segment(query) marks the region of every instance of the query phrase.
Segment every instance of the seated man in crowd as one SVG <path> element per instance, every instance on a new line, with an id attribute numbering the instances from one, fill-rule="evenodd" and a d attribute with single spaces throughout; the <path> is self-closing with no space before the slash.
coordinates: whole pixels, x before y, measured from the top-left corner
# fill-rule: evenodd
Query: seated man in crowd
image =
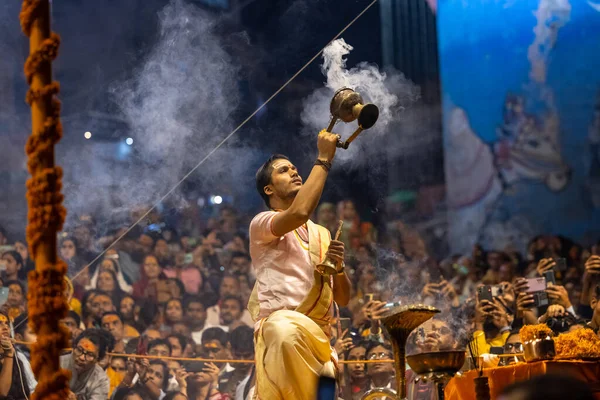
<path id="1" fill-rule="evenodd" d="M 92 328 L 86 330 L 77 337 L 73 343 L 73 350 L 71 354 L 61 356 L 60 361 L 61 368 L 71 371 L 70 389 L 72 393 L 68 400 L 107 400 L 110 387 L 109 380 L 104 370 L 98 364 L 99 360 L 104 359 L 106 352 L 110 351 L 114 341 L 110 333 L 101 329 Z"/>
<path id="2" fill-rule="evenodd" d="M 216 360 L 226 360 L 231 358 L 231 354 L 228 333 L 220 328 L 214 327 L 213 328 L 209 328 L 203 333 L 201 348 L 199 354 L 206 358 Z M 219 362 L 221 363 L 214 363 L 220 368 L 219 377 L 219 383 L 221 386 L 221 380 L 225 374 L 231 372 L 235 369 L 228 363 Z"/>
<path id="3" fill-rule="evenodd" d="M 238 278 L 232 275 L 225 275 L 222 279 L 219 289 L 219 301 L 214 306 L 207 308 L 207 324 L 213 326 L 219 326 L 224 325 L 220 318 L 220 306 L 226 295 L 227 296 L 239 296 L 241 288 Z M 248 310 L 244 309 L 241 319 L 247 326 L 253 326 L 254 322 Z"/>
<path id="4" fill-rule="evenodd" d="M 229 333 L 229 346 L 231 349 L 231 355 L 233 359 L 240 360 L 248 360 L 249 362 L 245 364 L 239 363 L 234 364 L 235 368 L 232 371 L 223 373 L 219 381 L 219 387 L 222 392 L 228 394 L 233 398 L 244 400 L 251 397 L 250 392 L 254 385 L 251 378 L 252 378 L 254 354 L 254 333 L 253 329 L 245 325 L 239 326 Z"/>
<path id="5" fill-rule="evenodd" d="M 125 346 L 126 344 L 124 340 L 125 331 L 125 327 L 121 316 L 118 312 L 114 311 L 108 311 L 103 314 L 101 321 L 102 328 L 106 330 L 112 334 L 115 341 L 114 352 L 123 353 L 125 350 Z"/>
<path id="6" fill-rule="evenodd" d="M 244 309 L 242 301 L 238 296 L 228 295 L 223 298 L 220 307 L 220 321 L 223 325 L 219 326 L 227 332 L 232 332 L 236 328 L 241 325 L 245 325 L 241 319 L 242 318 Z"/>
<path id="7" fill-rule="evenodd" d="M 207 314 L 207 300 L 199 296 L 189 296 L 184 301 L 184 318 L 191 330 L 191 336 L 196 344 L 200 345 L 203 331 L 209 326 L 206 324 Z"/>

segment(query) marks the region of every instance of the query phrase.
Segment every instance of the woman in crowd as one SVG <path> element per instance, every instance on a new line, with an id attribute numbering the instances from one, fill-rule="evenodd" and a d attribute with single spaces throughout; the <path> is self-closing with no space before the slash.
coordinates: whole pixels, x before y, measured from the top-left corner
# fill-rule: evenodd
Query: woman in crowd
<path id="1" fill-rule="evenodd" d="M 142 278 L 133 285 L 133 294 L 134 298 L 149 298 L 156 299 L 158 294 L 157 291 L 158 282 L 162 280 L 166 280 L 167 278 L 163 272 L 157 258 L 153 255 L 147 255 L 143 260 L 141 271 Z"/>
<path id="2" fill-rule="evenodd" d="M 168 333 L 172 332 L 173 325 L 183 321 L 183 304 L 181 300 L 176 298 L 174 298 L 166 302 L 163 310 L 164 314 L 164 324 L 161 328 L 161 331 Z"/>
<path id="3" fill-rule="evenodd" d="M 59 242 L 59 253 L 61 258 L 66 262 L 68 266 L 69 276 L 73 276 L 82 268 L 84 263 L 78 255 L 78 248 L 77 241 L 74 237 L 70 236 L 66 236 L 61 238 Z"/>
<path id="4" fill-rule="evenodd" d="M 96 288 L 98 279 L 99 273 L 107 270 L 112 271 L 116 274 L 118 285 L 122 291 L 131 295 L 133 288 L 127 281 L 120 267 L 120 265 L 117 259 L 113 258 L 115 256 L 105 256 L 99 266 L 94 273 L 90 280 L 90 283 L 86 289 Z"/>
<path id="5" fill-rule="evenodd" d="M 2 279 L 4 282 L 11 281 L 15 281 L 20 279 L 19 277 L 23 268 L 23 260 L 20 254 L 14 250 L 6 252 L 2 255 L 2 260 L 5 266 L 5 269 L 2 273 Z"/>
<path id="6" fill-rule="evenodd" d="M 344 242 L 347 250 L 356 250 L 361 243 L 375 243 L 377 239 L 377 233 L 373 225 L 369 222 L 363 222 L 360 217 L 356 209 L 354 202 L 350 200 L 343 200 L 338 205 L 338 211 L 337 215 L 344 221 L 344 226 L 340 240 Z"/>
<path id="7" fill-rule="evenodd" d="M 344 369 L 348 371 L 344 373 L 345 385 L 349 386 L 350 391 L 349 395 L 352 400 L 360 400 L 369 386 L 368 382 L 369 380 L 366 374 L 366 364 L 364 363 L 345 364 Z M 349 361 L 366 360 L 366 353 L 369 342 L 360 342 L 347 351 L 344 358 Z M 349 393 L 344 392 L 347 398 Z"/>
<path id="8" fill-rule="evenodd" d="M 14 349 L 10 336 L 10 324 L 8 315 L 0 311 L 0 398 L 19 400 L 27 400 L 35 389 L 36 382 L 27 359 L 24 355 Z"/>
<path id="9" fill-rule="evenodd" d="M 11 319 L 15 318 L 21 314 L 26 312 L 27 298 L 25 286 L 21 281 L 15 280 L 4 282 L 4 286 L 9 288 L 8 295 L 6 303 L 0 308 L 4 310 Z"/>
<path id="10" fill-rule="evenodd" d="M 126 294 L 121 288 L 115 272 L 107 269 L 100 272 L 97 277 L 96 289 L 108 294 L 112 299 L 114 304 L 120 304 L 121 298 Z"/>
<path id="11" fill-rule="evenodd" d="M 219 367 L 212 363 L 207 363 L 203 365 L 196 363 L 190 363 L 186 369 L 190 373 L 187 379 L 188 385 L 188 399 L 193 400 L 230 400 L 231 398 L 228 394 L 220 392 L 217 384 L 215 384 L 220 372 Z"/>
<path id="12" fill-rule="evenodd" d="M 25 240 L 17 240 L 14 245 L 15 249 L 21 256 L 23 264 L 23 268 L 19 272 L 19 279 L 25 281 L 27 280 L 28 274 L 31 271 L 35 270 L 35 265 L 32 259 L 30 258 L 27 243 Z"/>
<path id="13" fill-rule="evenodd" d="M 102 292 L 94 288 L 94 290 L 90 290 L 85 293 L 81 301 L 82 305 L 82 309 L 81 314 L 82 321 L 81 321 L 84 328 L 91 327 L 95 327 L 97 321 L 95 321 L 95 312 L 93 303 L 94 297 L 98 294 Z"/>

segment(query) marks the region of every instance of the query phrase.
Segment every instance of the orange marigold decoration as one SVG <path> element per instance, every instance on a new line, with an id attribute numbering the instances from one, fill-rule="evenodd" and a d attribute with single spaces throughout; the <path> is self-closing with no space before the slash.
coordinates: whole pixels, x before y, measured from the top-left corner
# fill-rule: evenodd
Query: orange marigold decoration
<path id="1" fill-rule="evenodd" d="M 59 91 L 59 83 L 52 80 L 52 60 L 57 56 L 60 38 L 50 30 L 50 6 L 48 0 L 24 0 L 20 16 L 22 30 L 30 38 L 30 53 L 24 68 L 27 81 L 30 86 L 26 99 L 32 110 L 32 132 L 25 149 L 28 156 L 28 167 L 31 177 L 27 183 L 28 218 L 27 239 L 30 251 L 35 261 L 36 270 L 29 273 L 28 309 L 30 326 L 37 334 L 37 343 L 32 346 L 31 365 L 39 383 L 31 400 L 63 400 L 68 397 L 70 373 L 60 369 L 59 356 L 62 349 L 68 347 L 68 334 L 59 322 L 67 315 L 68 307 L 64 293 L 66 288 L 64 280 L 66 265 L 57 258 L 56 233 L 62 229 L 66 211 L 62 204 L 62 170 L 54 164 L 54 146 L 62 136 L 62 127 L 60 121 L 60 103 L 56 97 Z"/>
<path id="2" fill-rule="evenodd" d="M 545 324 L 537 324 L 535 325 L 524 325 L 520 330 L 520 334 L 521 342 L 524 343 L 537 339 L 544 338 L 548 336 L 552 337 L 553 333 L 551 329 Z"/>
<path id="3" fill-rule="evenodd" d="M 582 328 L 571 332 L 561 334 L 554 339 L 557 357 L 559 359 L 600 359 L 600 339 L 596 333 L 590 329 Z"/>

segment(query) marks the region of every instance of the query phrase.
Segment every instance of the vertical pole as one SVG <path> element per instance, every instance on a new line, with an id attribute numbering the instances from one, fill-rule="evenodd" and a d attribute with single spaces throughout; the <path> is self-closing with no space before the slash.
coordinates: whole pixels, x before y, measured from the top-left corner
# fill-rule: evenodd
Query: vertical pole
<path id="1" fill-rule="evenodd" d="M 54 146 L 62 137 L 62 127 L 60 121 L 60 103 L 56 97 L 59 91 L 58 82 L 52 81 L 52 61 L 57 55 L 60 38 L 50 30 L 50 5 L 48 0 L 24 0 L 20 16 L 22 30 L 30 39 L 30 53 L 25 65 L 25 75 L 30 86 L 26 99 L 31 108 L 32 132 L 26 146 L 29 170 L 31 177 L 27 182 L 28 215 L 27 238 L 29 248 L 37 268 L 29 274 L 28 306 L 29 322 L 37 337 L 37 343 L 31 347 L 31 364 L 38 383 L 31 400 L 65 400 L 69 393 L 69 372 L 60 369 L 59 355 L 62 349 L 68 347 L 68 335 L 60 323 L 68 311 L 65 293 L 65 283 L 66 265 L 57 258 L 57 234 L 62 228 L 66 212 L 62 204 L 62 170 L 54 164 Z"/>

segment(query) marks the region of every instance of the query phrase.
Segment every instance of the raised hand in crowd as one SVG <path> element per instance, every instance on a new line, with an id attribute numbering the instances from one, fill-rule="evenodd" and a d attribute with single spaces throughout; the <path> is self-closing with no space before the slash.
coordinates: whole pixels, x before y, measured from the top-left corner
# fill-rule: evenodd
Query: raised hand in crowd
<path id="1" fill-rule="evenodd" d="M 565 316 L 568 313 L 564 310 L 566 309 L 560 305 L 556 304 L 554 304 L 549 306 L 545 314 L 542 315 L 538 320 L 539 323 L 544 323 L 550 318 L 556 318 Z"/>
<path id="2" fill-rule="evenodd" d="M 528 283 L 526 278 L 520 277 L 515 280 L 513 287 L 514 290 L 516 295 L 518 296 L 518 294 L 522 293 L 526 293 L 529 288 Z"/>
<path id="3" fill-rule="evenodd" d="M 386 303 L 381 301 L 374 300 L 367 303 L 366 312 L 367 318 L 373 321 L 377 321 L 381 319 L 383 315 L 385 315 L 387 311 L 384 307 Z"/>
<path id="4" fill-rule="evenodd" d="M 488 316 L 490 315 L 493 308 L 492 303 L 487 300 L 481 300 L 476 303 L 475 310 L 475 315 L 474 319 L 475 325 L 475 329 L 479 331 L 483 331 L 483 325 Z"/>
<path id="5" fill-rule="evenodd" d="M 208 362 L 209 363 L 206 363 L 204 368 L 203 371 L 205 373 L 210 377 L 210 381 L 213 382 L 214 386 L 217 387 L 219 378 L 220 369 L 216 364 Z"/>
<path id="6" fill-rule="evenodd" d="M 427 283 L 423 288 L 421 294 L 422 298 L 430 297 L 434 298 L 438 296 L 440 294 L 440 290 L 438 286 L 440 284 L 436 283 Z"/>
<path id="7" fill-rule="evenodd" d="M 565 309 L 572 307 L 571 301 L 570 301 L 568 293 L 564 286 L 558 285 L 553 285 L 547 287 L 546 291 L 550 300 L 555 304 L 562 306 Z"/>
<path id="8" fill-rule="evenodd" d="M 513 315 L 509 314 L 499 299 L 495 298 L 493 303 L 491 303 L 491 309 L 490 314 L 492 321 L 496 328 L 501 329 L 506 327 L 510 327 L 513 321 L 514 317 Z"/>
<path id="9" fill-rule="evenodd" d="M 585 269 L 586 273 L 592 274 L 595 275 L 600 275 L 600 256 L 596 255 L 591 255 L 588 259 L 585 264 Z"/>
<path id="10" fill-rule="evenodd" d="M 360 310 L 354 317 L 353 321 L 353 325 L 355 328 L 359 328 L 368 323 L 372 319 L 372 315 L 373 311 L 381 309 L 385 303 L 378 301 L 374 300 L 370 300 L 360 308 Z"/>
<path id="11" fill-rule="evenodd" d="M 350 350 L 353 346 L 353 341 L 352 337 L 346 337 L 346 336 L 350 330 L 347 329 L 342 332 L 341 336 L 337 338 L 334 345 L 334 349 L 335 349 L 340 359 L 343 359 L 343 356 L 346 351 Z"/>
<path id="12" fill-rule="evenodd" d="M 8 337 L 1 337 L 0 340 L 0 344 L 2 351 L 2 353 L 5 358 L 9 358 L 14 356 L 14 350 L 13 341 Z"/>
<path id="13" fill-rule="evenodd" d="M 192 374 L 187 372 L 183 367 L 176 370 L 175 378 L 178 384 L 179 390 L 181 393 L 187 396 L 187 385 L 188 387 L 187 378 Z"/>
<path id="14" fill-rule="evenodd" d="M 595 286 L 600 282 L 600 256 L 596 255 L 591 255 L 588 259 L 585 264 L 585 272 L 583 278 L 583 285 L 580 303 L 585 305 L 590 304 L 591 299 L 593 296 L 593 291 L 595 290 Z"/>
<path id="15" fill-rule="evenodd" d="M 142 358 L 140 358 L 135 361 L 136 370 L 138 374 L 141 381 L 143 382 L 146 380 L 146 376 L 150 368 L 150 364 L 148 359 Z"/>
<path id="16" fill-rule="evenodd" d="M 551 258 L 544 258 L 539 261 L 537 265 L 536 270 L 539 276 L 542 276 L 544 272 L 552 270 L 556 265 L 556 262 Z"/>
<path id="17" fill-rule="evenodd" d="M 524 324 L 536 324 L 537 320 L 535 315 L 533 311 L 535 301 L 533 294 L 524 292 L 520 292 L 517 297 L 516 305 L 517 311 L 517 316 L 523 318 Z"/>

